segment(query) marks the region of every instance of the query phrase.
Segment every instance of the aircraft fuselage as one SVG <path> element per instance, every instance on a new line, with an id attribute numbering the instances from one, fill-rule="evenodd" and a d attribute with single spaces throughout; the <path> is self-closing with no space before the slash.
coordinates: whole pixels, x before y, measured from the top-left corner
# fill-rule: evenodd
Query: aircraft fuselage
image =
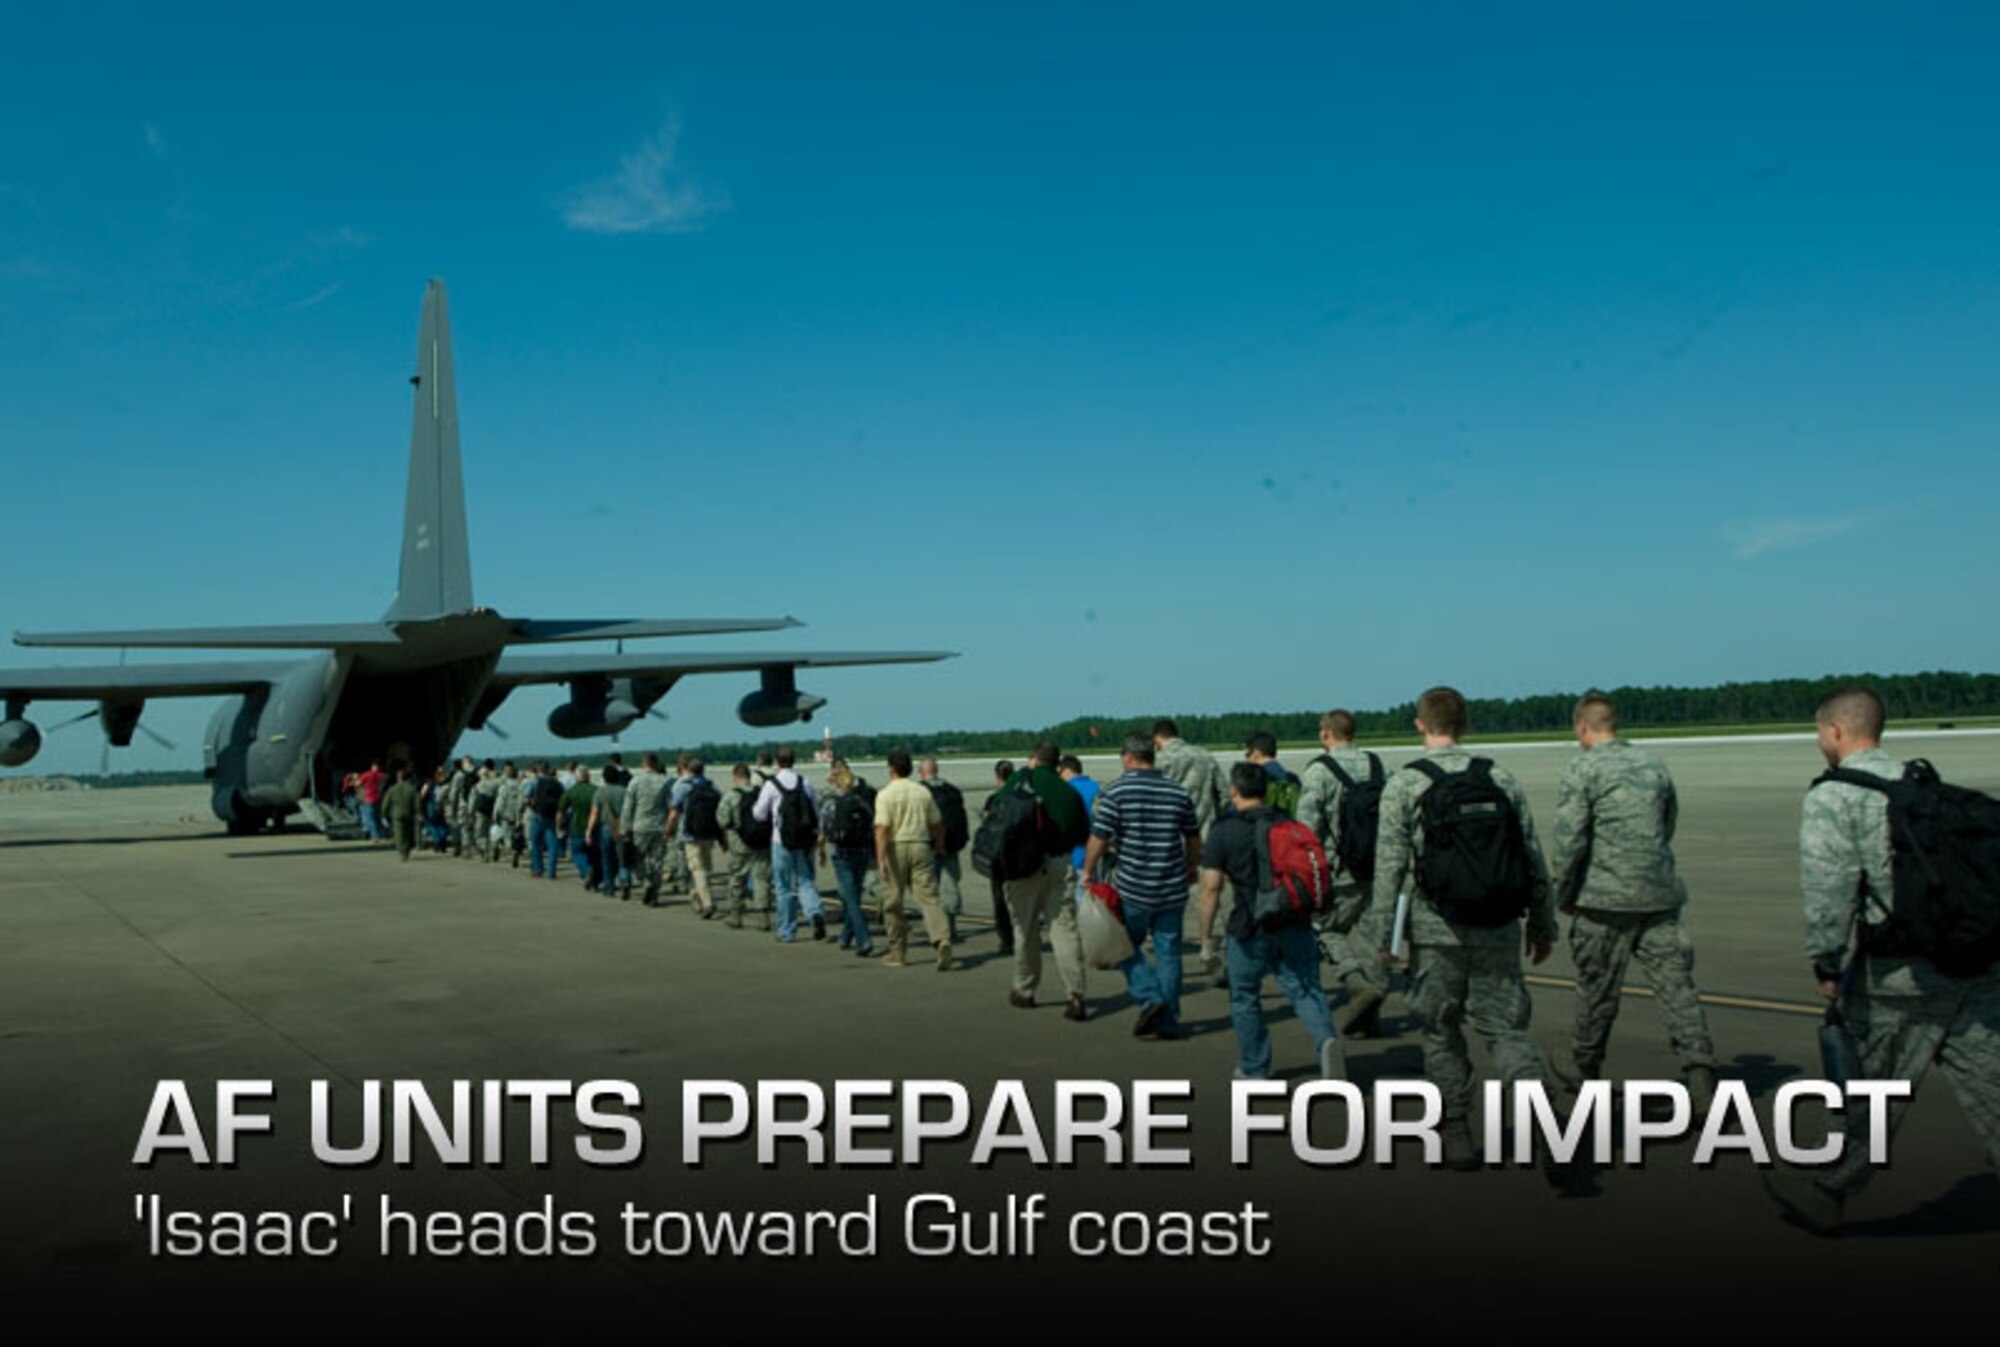
<path id="1" fill-rule="evenodd" d="M 456 742 L 474 721 L 505 643 L 506 623 L 491 613 L 478 612 L 398 627 L 401 645 L 362 652 L 330 652 L 301 660 L 264 695 L 227 698 L 209 722 L 204 759 L 215 814 L 233 827 L 252 827 L 295 810 L 300 799 L 336 800 L 341 777 L 375 763 L 403 765 L 425 774 L 446 760 Z"/>

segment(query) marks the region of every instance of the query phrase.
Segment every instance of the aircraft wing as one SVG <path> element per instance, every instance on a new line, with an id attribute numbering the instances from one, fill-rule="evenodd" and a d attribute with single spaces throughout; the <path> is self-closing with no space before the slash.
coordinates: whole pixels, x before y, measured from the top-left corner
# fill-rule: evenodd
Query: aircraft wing
<path id="1" fill-rule="evenodd" d="M 277 626 L 150 629 L 71 632 L 16 632 L 13 638 L 16 645 L 80 648 L 208 648 L 323 649 L 397 645 L 400 639 L 394 629 L 382 622 Z"/>
<path id="2" fill-rule="evenodd" d="M 397 646 L 402 639 L 393 623 L 383 622 L 262 626 L 109 630 L 73 632 L 15 632 L 14 642 L 21 646 L 83 648 L 281 649 L 365 649 Z M 506 640 L 514 644 L 736 634 L 782 630 L 802 625 L 794 618 L 781 617 L 738 619 L 515 619 L 508 622 Z"/>
<path id="3" fill-rule="evenodd" d="M 503 655 L 490 681 L 493 686 L 511 688 L 533 684 L 563 683 L 575 678 L 595 676 L 673 679 L 694 674 L 762 671 L 768 669 L 899 664 L 934 662 L 954 657 L 951 651 L 794 652 L 774 650 L 761 652 L 687 654 L 674 656 L 646 654 Z"/>
<path id="4" fill-rule="evenodd" d="M 257 663 L 166 664 L 86 668 L 0 669 L 0 695 L 10 702 L 40 700 L 95 700 L 126 701 L 170 697 L 213 696 L 248 692 L 264 687 L 282 677 L 293 666 L 283 662 Z"/>
<path id="5" fill-rule="evenodd" d="M 803 625 L 796 619 L 788 616 L 780 618 L 631 620 L 627 619 L 518 619 L 513 622 L 513 642 L 520 643 L 607 640 L 730 634 L 781 630 Z"/>

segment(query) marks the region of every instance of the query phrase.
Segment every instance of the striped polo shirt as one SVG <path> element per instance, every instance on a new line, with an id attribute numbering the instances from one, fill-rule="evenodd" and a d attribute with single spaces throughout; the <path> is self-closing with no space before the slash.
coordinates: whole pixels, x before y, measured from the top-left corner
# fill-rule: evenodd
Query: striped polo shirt
<path id="1" fill-rule="evenodd" d="M 1115 886 L 1122 903 L 1148 910 L 1186 904 L 1188 897 L 1187 839 L 1200 836 L 1193 799 L 1185 789 L 1155 769 L 1130 771 L 1102 789 L 1092 815 L 1092 834 L 1112 841 L 1117 851 Z"/>

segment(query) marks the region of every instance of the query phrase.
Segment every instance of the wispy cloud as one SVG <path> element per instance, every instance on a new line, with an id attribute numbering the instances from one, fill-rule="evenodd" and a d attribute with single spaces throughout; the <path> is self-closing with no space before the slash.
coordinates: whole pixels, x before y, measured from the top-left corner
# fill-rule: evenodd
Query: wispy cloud
<path id="1" fill-rule="evenodd" d="M 1785 518 L 1740 523 L 1728 526 L 1724 532 L 1731 545 L 1731 554 L 1737 559 L 1750 559 L 1772 552 L 1792 549 L 1830 540 L 1849 533 L 1862 522 L 1861 517 L 1852 515 L 1814 520 L 1804 520 Z"/>
<path id="2" fill-rule="evenodd" d="M 148 123 L 142 127 L 144 140 L 147 147 L 156 157 L 164 157 L 167 152 L 162 134 L 156 125 Z"/>
<path id="3" fill-rule="evenodd" d="M 301 250 L 314 257 L 342 255 L 365 247 L 374 242 L 374 236 L 348 225 L 343 225 L 335 229 L 319 231 L 307 236 Z"/>
<path id="4" fill-rule="evenodd" d="M 660 131 L 620 161 L 618 173 L 586 185 L 571 194 L 562 207 L 562 218 L 572 229 L 605 234 L 692 232 L 729 204 L 725 191 L 686 181 L 675 168 L 679 126 L 671 120 Z"/>
<path id="5" fill-rule="evenodd" d="M 336 280 L 308 297 L 282 306 L 281 312 L 300 312 L 314 307 L 331 298 L 342 289 L 344 282 Z"/>

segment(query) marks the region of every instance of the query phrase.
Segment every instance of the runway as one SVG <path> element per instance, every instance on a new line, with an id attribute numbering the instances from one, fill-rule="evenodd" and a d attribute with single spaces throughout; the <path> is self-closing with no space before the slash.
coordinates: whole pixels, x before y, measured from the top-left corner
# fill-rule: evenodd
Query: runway
<path id="1" fill-rule="evenodd" d="M 450 1305 L 518 1327 L 604 1314 L 651 1327 L 729 1323 L 733 1307 L 782 1287 L 771 1311 L 808 1320 L 837 1304 L 947 1303 L 971 1317 L 1030 1277 L 1045 1298 L 1124 1296 L 1144 1318 L 1243 1290 L 1320 1305 L 1352 1295 L 1340 1322 L 1429 1332 L 1526 1313 L 1649 1339 L 1729 1318 L 1774 1327 L 1840 1304 L 1843 1326 L 1877 1313 L 1857 1289 L 1896 1280 L 1902 1302 L 1983 1309 L 2000 1249 L 2000 1188 L 1943 1082 L 1927 1081 L 1896 1144 L 1896 1161 L 1851 1208 L 1856 1233 L 1821 1242 L 1781 1223 L 1740 1156 L 1702 1172 L 1669 1158 L 1600 1174 L 1595 1197 L 1557 1199 L 1534 1173 L 1230 1166 L 1222 1121 L 1234 1051 L 1225 998 L 1188 960 L 1187 1042 L 1137 1042 L 1118 975 L 1093 973 L 1091 1023 L 1065 1022 L 1051 962 L 1038 1009 L 1012 1010 L 990 927 L 970 923 L 961 970 L 898 969 L 693 918 L 682 902 L 656 911 L 476 863 L 426 856 L 402 866 L 390 852 L 300 833 L 225 838 L 197 788 L 7 796 L 0 804 L 0 1180 L 7 1198 L 0 1254 L 10 1297 L 119 1318 L 106 1296 L 212 1318 L 256 1306 L 320 1327 Z M 135 1196 L 211 1211 L 396 1203 L 400 1208 L 521 1213 L 549 1200 L 574 1209 L 836 1207 L 929 1191 L 997 1209 L 1009 1195 L 1041 1190 L 1055 1207 L 1218 1208 L 1253 1200 L 1272 1211 L 1275 1251 L 1254 1261 L 1056 1260 L 1031 1272 L 999 1260 L 807 1257 L 694 1264 L 606 1252 L 585 1259 L 178 1261 L 149 1256 Z M 705 1079 L 958 1079 L 978 1091 L 1015 1078 L 1040 1095 L 1057 1079 L 1193 1081 L 1194 1166 L 1151 1172 L 939 1164 L 922 1172 L 765 1169 L 739 1154 L 692 1172 L 678 1165 L 680 1082 Z M 1655 744 L 1676 775 L 1683 809 L 1678 852 L 1723 1072 L 1759 1097 L 1818 1068 L 1795 876 L 1799 797 L 1821 764 L 1810 741 Z M 315 1079 L 349 1099 L 364 1081 L 402 1078 L 448 1090 L 451 1080 L 632 1081 L 645 1095 L 646 1160 L 634 1167 L 594 1168 L 563 1152 L 549 1165 L 329 1169 L 308 1152 L 305 1097 Z M 199 1169 L 174 1156 L 141 1171 L 131 1161 L 156 1081 L 186 1079 L 200 1101 L 220 1078 L 273 1081 L 275 1131 L 246 1138 L 235 1170 Z M 1894 736 L 1891 752 L 1931 758 L 1947 779 L 2000 792 L 2000 738 L 1955 733 Z M 1608 1065 L 1628 1078 L 1675 1075 L 1654 1005 L 1637 995 L 1620 1016 Z M 1418 1037 L 1398 996 L 1383 1040 L 1350 1047 L 1358 1082 L 1419 1075 Z M 1570 970 L 1562 953 L 1536 971 L 1534 1036 L 1546 1051 L 1567 1036 Z M 1563 753 L 1502 744 L 1490 750 L 1522 777 L 1546 834 Z M 1272 1028 L 1278 1069 L 1303 1075 L 1309 1045 L 1287 1015 Z M 953 764 L 976 815 L 985 764 Z M 967 870 L 968 909 L 985 913 L 987 885 Z M 1451 1296 L 1426 1295 L 1442 1268 L 1454 1270 Z"/>

